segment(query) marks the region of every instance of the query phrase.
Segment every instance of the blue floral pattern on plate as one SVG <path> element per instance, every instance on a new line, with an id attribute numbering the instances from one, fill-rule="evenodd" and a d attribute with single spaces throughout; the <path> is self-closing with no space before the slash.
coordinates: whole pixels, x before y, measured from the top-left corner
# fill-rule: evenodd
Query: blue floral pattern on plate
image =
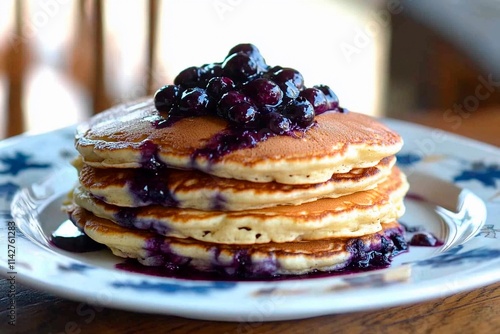
<path id="1" fill-rule="evenodd" d="M 117 281 L 112 283 L 112 286 L 119 289 L 123 289 L 127 288 L 132 289 L 139 291 L 149 291 L 165 293 L 169 294 L 174 293 L 191 292 L 189 293 L 203 294 L 205 295 L 210 293 L 214 290 L 223 290 L 230 289 L 235 287 L 236 283 L 232 282 L 213 282 L 201 284 L 194 285 L 190 285 L 175 283 L 170 283 L 164 282 L 154 283 L 146 281 L 134 282 L 121 282 Z"/>
<path id="2" fill-rule="evenodd" d="M 410 166 L 422 160 L 422 156 L 412 153 L 400 153 L 396 155 L 398 165 L 403 166 Z"/>
<path id="3" fill-rule="evenodd" d="M 500 181 L 500 166 L 496 164 L 492 164 L 488 165 L 482 162 L 473 162 L 470 169 L 462 170 L 460 174 L 454 177 L 454 181 L 457 182 L 463 181 L 476 180 L 482 183 L 486 187 L 496 188 L 496 180 Z"/>
<path id="4" fill-rule="evenodd" d="M 312 279 L 268 282 L 223 282 L 178 280 L 121 271 L 114 268 L 114 258 L 106 250 L 88 256 L 71 254 L 52 248 L 50 244 L 41 242 L 31 235 L 16 240 L 16 246 L 23 251 L 18 254 L 17 269 L 19 281 L 61 295 L 86 301 L 104 296 L 111 296 L 104 301 L 105 306 L 213 320 L 239 320 L 256 312 L 266 320 L 294 319 L 308 316 L 364 310 L 368 307 L 398 305 L 442 296 L 443 290 L 452 293 L 494 282 L 500 275 L 500 245 L 498 236 L 500 232 L 500 199 L 498 185 L 500 177 L 500 154 L 499 149 L 460 137 L 448 134 L 428 152 L 423 153 L 420 141 L 428 141 L 436 131 L 393 120 L 383 120 L 391 127 L 403 135 L 406 144 L 398 157 L 398 165 L 409 173 L 417 170 L 440 178 L 456 185 L 469 188 L 486 203 L 488 214 L 486 222 L 471 240 L 443 251 L 439 249 L 411 249 L 409 253 L 399 255 L 389 269 L 360 274 Z M 7 222 L 12 220 L 10 208 L 20 190 L 42 181 L 49 175 L 69 167 L 74 152 L 72 139 L 74 127 L 41 135 L 14 138 L 0 142 L 0 239 L 6 240 Z M 422 208 L 419 202 L 408 199 L 409 209 L 403 220 L 414 226 L 426 224 L 439 230 L 440 219 L 436 216 L 415 216 Z M 62 216 L 53 216 L 47 221 L 36 212 L 28 213 L 30 223 L 40 223 L 40 234 L 47 233 Z M 49 190 L 46 198 L 39 198 L 26 206 L 40 207 L 43 214 L 52 203 L 62 200 L 63 194 L 51 194 Z M 69 189 L 75 180 L 66 175 L 55 180 Z M 1 275 L 5 272 L 6 254 L 0 253 Z M 467 273 L 474 269 L 473 277 Z M 17 236 L 22 236 L 18 229 Z"/>
<path id="5" fill-rule="evenodd" d="M 496 249 L 481 247 L 466 251 L 462 251 L 464 247 L 463 245 L 459 245 L 438 256 L 428 259 L 421 261 L 416 262 L 416 266 L 430 266 L 434 268 L 439 267 L 447 266 L 464 265 L 475 263 L 476 264 L 482 262 L 500 258 L 500 249 Z"/>
<path id="6" fill-rule="evenodd" d="M 51 167 L 50 163 L 37 162 L 33 162 L 33 155 L 20 152 L 21 151 L 17 151 L 12 154 L 14 155 L 4 156 L 0 156 L 0 166 L 4 165 L 0 170 L 0 174 L 9 175 L 15 176 L 24 171 L 27 171 L 31 169 L 46 169 Z"/>
<path id="7" fill-rule="evenodd" d="M 495 227 L 493 224 L 485 224 L 484 226 L 478 234 L 477 236 L 479 237 L 483 236 L 487 238 L 492 238 L 496 239 L 497 237 L 497 233 L 499 233 L 500 235 L 500 229 Z"/>

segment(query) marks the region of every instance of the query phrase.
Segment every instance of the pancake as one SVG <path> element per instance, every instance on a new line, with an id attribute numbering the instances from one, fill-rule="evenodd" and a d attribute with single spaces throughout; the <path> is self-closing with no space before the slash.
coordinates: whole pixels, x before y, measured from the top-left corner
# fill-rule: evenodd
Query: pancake
<path id="1" fill-rule="evenodd" d="M 229 244 L 258 244 L 272 242 L 289 242 L 303 240 L 314 240 L 343 237 L 356 237 L 381 231 L 381 223 L 397 220 L 404 212 L 403 198 L 408 189 L 408 184 L 404 175 L 397 167 L 393 167 L 391 175 L 373 189 L 331 199 L 323 199 L 295 206 L 278 206 L 269 208 L 243 211 L 205 211 L 190 209 L 171 208 L 155 205 L 137 208 L 123 208 L 102 202 L 80 188 L 74 189 L 73 202 L 98 216 L 112 221 L 123 226 L 152 231 L 167 236 L 179 238 L 191 238 L 202 241 Z"/>
<path id="2" fill-rule="evenodd" d="M 362 169 L 358 168 L 342 174 L 333 174 L 328 181 L 318 184 L 294 185 L 286 185 L 274 182 L 270 183 L 260 183 L 215 177 L 198 171 L 168 169 L 153 171 L 142 169 L 109 169 L 95 168 L 85 164 L 79 166 L 79 178 L 81 187 L 95 197 L 109 204 L 124 207 L 137 207 L 155 204 L 166 206 L 204 210 L 238 211 L 271 207 L 279 205 L 297 205 L 323 198 L 334 198 L 373 188 L 390 174 L 395 161 L 395 156 L 382 159 L 376 166 Z"/>
<path id="3" fill-rule="evenodd" d="M 109 247 L 116 256 L 137 259 L 142 265 L 184 269 L 188 268 L 206 272 L 217 272 L 234 277 L 251 277 L 283 275 L 297 275 L 320 271 L 340 270 L 347 267 L 356 268 L 374 266 L 388 266 L 393 256 L 407 248 L 402 227 L 396 222 L 385 223 L 379 232 L 356 238 L 329 239 L 317 241 L 283 243 L 270 243 L 258 245 L 227 245 L 215 244 L 189 239 L 179 239 L 160 236 L 152 232 L 129 229 L 119 226 L 106 219 L 99 218 L 80 208 L 76 208 L 71 213 L 72 220 L 78 226 L 92 239 Z"/>
<path id="4" fill-rule="evenodd" d="M 75 144 L 85 163 L 91 166 L 101 168 L 135 168 L 164 166 L 183 169 L 197 169 L 211 175 L 255 182 L 275 182 L 287 184 L 313 184 L 327 181 L 336 173 L 345 173 L 355 168 L 367 168 L 377 165 L 383 158 L 394 155 L 399 151 L 403 144 L 402 138 L 384 125 L 369 116 L 353 112 L 341 113 L 329 111 L 315 117 L 315 124 L 306 131 L 296 132 L 295 136 L 271 136 L 266 140 L 254 143 L 257 136 L 265 136 L 265 130 L 244 131 L 226 140 L 232 142 L 248 141 L 253 144 L 246 148 L 231 150 L 225 154 L 212 154 L 211 148 L 226 145 L 223 134 L 229 132 L 226 120 L 213 116 L 205 116 L 184 118 L 170 126 L 162 127 L 156 126 L 164 119 L 155 108 L 151 99 L 144 99 L 133 103 L 116 106 L 93 117 L 86 126 L 79 127 Z"/>

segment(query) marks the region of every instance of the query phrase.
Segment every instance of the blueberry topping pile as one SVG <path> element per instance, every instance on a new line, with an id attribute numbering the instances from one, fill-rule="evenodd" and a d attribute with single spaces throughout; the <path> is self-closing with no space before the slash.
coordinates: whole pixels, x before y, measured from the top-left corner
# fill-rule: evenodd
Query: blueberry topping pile
<path id="1" fill-rule="evenodd" d="M 252 44 L 239 44 L 232 48 L 222 63 L 205 64 L 200 67 L 189 67 L 180 72 L 174 80 L 174 84 L 161 87 L 154 96 L 155 107 L 160 112 L 165 114 L 165 120 L 156 125 L 167 125 L 176 120 L 186 117 L 214 115 L 224 118 L 236 127 L 246 129 L 266 129 L 273 134 L 282 135 L 298 129 L 306 129 L 314 123 L 315 116 L 330 110 L 343 113 L 348 111 L 339 106 L 339 101 L 335 93 L 326 85 L 319 85 L 305 88 L 303 75 L 295 69 L 267 65 L 259 50 Z"/>

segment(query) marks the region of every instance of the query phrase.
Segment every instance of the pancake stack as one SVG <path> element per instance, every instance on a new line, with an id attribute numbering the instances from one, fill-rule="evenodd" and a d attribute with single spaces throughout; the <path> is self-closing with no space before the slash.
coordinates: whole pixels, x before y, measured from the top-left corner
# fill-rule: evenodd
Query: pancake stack
<path id="1" fill-rule="evenodd" d="M 72 203 L 66 208 L 72 221 L 94 240 L 109 247 L 116 256 L 136 259 L 143 265 L 163 268 L 168 273 L 184 272 L 213 273 L 232 278 L 270 277 L 385 266 L 390 263 L 393 256 L 406 249 L 403 230 L 396 220 L 404 213 L 403 199 L 408 189 L 405 177 L 395 166 L 395 155 L 404 145 L 400 136 L 370 117 L 342 109 L 334 92 L 326 85 L 306 87 L 301 73 L 294 69 L 267 65 L 259 50 L 253 44 L 239 44 L 231 49 L 222 62 L 189 67 L 179 73 L 172 84 L 159 88 L 154 97 L 120 105 L 99 114 L 77 130 L 75 145 L 80 155 L 75 162 L 80 181 L 71 193 Z"/>
<path id="2" fill-rule="evenodd" d="M 229 146 L 224 140 L 241 141 L 247 137 L 258 138 L 259 131 L 230 132 L 226 119 L 211 115 L 183 118 L 166 126 L 158 126 L 166 117 L 156 109 L 152 98 L 120 105 L 97 115 L 77 130 L 75 146 L 80 154 L 75 163 L 79 173 L 79 181 L 71 195 L 73 203 L 66 208 L 72 221 L 94 240 L 107 246 L 117 256 L 136 259 L 143 265 L 164 267 L 168 270 L 189 269 L 205 272 L 214 272 L 231 277 L 269 277 L 387 266 L 394 255 L 406 249 L 402 228 L 396 220 L 404 214 L 403 199 L 408 189 L 405 176 L 395 165 L 395 155 L 404 143 L 399 135 L 369 116 L 353 112 L 345 113 L 327 111 L 316 116 L 313 126 L 292 135 L 271 135 L 240 147 Z M 233 148 L 220 151 L 220 145 Z"/>

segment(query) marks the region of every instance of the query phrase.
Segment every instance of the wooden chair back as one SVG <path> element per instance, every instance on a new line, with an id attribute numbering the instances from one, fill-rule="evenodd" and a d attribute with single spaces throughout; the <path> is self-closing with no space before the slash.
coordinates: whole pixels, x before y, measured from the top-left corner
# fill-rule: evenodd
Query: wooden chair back
<path id="1" fill-rule="evenodd" d="M 112 103 L 105 80 L 105 43 L 104 34 L 106 13 L 104 4 L 105 0 L 78 0 L 76 16 L 73 21 L 75 25 L 69 70 L 73 80 L 77 81 L 89 94 L 91 101 L 91 107 L 90 114 L 95 114 L 109 107 Z M 14 17 L 12 31 L 13 39 L 6 44 L 0 55 L 0 72 L 5 72 L 6 82 L 6 101 L 2 115 L 4 119 L 0 119 L 0 124 L 6 137 L 17 135 L 27 130 L 25 124 L 26 117 L 24 89 L 26 84 L 26 71 L 30 61 L 30 40 L 21 38 L 23 34 L 26 6 L 25 0 L 15 0 L 13 5 Z M 154 55 L 157 48 L 158 0 L 148 0 L 146 16 L 147 20 L 146 39 L 146 90 L 145 94 L 151 93 L 153 88 Z"/>

